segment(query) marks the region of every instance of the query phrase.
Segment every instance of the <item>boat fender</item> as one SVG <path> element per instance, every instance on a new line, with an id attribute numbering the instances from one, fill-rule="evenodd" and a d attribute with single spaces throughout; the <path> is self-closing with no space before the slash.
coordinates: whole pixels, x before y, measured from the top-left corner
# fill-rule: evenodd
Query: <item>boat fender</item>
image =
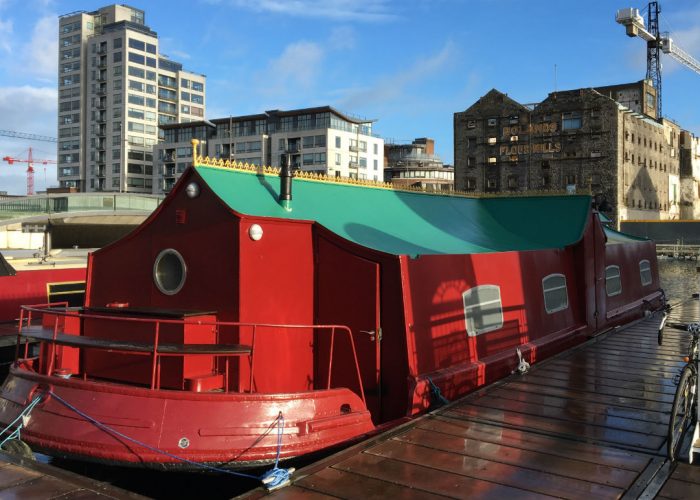
<path id="1" fill-rule="evenodd" d="M 520 349 L 516 347 L 516 353 L 518 357 L 518 365 L 513 373 L 518 372 L 521 376 L 528 372 L 530 368 L 530 364 L 523 359 L 522 353 Z"/>

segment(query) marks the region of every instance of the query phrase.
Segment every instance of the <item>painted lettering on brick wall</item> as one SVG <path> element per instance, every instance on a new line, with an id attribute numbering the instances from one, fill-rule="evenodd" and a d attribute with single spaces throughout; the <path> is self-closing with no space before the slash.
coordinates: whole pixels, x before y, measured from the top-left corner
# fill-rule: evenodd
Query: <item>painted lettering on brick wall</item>
<path id="1" fill-rule="evenodd" d="M 519 155 L 545 153 L 557 153 L 561 152 L 561 143 L 557 142 L 555 143 L 548 142 L 544 143 L 529 144 L 505 145 L 500 146 L 499 153 L 501 155 Z"/>
<path id="2" fill-rule="evenodd" d="M 557 131 L 557 122 L 547 122 L 545 123 L 523 124 L 503 127 L 503 136 L 506 137 L 515 136 L 523 134 L 551 134 Z"/>

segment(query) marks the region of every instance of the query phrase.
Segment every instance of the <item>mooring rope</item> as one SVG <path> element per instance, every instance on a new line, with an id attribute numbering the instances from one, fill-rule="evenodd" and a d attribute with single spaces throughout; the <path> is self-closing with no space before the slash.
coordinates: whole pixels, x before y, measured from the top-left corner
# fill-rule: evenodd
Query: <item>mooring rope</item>
<path id="1" fill-rule="evenodd" d="M 93 424 L 97 427 L 107 432 L 136 444 L 151 451 L 190 465 L 216 472 L 261 481 L 267 489 L 271 491 L 282 487 L 289 484 L 291 475 L 295 469 L 282 469 L 278 467 L 281 453 L 284 418 L 281 410 L 276 419 L 278 430 L 277 449 L 274 467 L 260 476 L 224 469 L 188 459 L 157 448 L 127 435 L 101 422 L 77 408 L 70 403 L 59 396 L 54 392 L 50 390 L 46 392 L 69 409 Z"/>
<path id="2" fill-rule="evenodd" d="M 0 432 L 0 436 L 1 436 L 11 429 L 14 425 L 18 423 L 17 428 L 0 442 L 0 450 L 9 441 L 21 438 L 21 430 L 24 425 L 24 422 L 23 418 L 29 415 L 34 408 L 42 399 L 42 395 L 37 395 L 20 413 L 17 417 Z"/>

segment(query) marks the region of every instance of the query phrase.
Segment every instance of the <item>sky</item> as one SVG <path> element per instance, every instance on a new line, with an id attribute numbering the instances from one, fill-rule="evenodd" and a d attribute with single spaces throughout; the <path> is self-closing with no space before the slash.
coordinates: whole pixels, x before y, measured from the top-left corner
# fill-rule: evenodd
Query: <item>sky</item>
<path id="1" fill-rule="evenodd" d="M 436 152 L 448 165 L 453 163 L 453 113 L 463 111 L 494 87 L 522 104 L 540 102 L 552 91 L 635 82 L 646 75 L 646 45 L 640 38 L 628 38 L 614 19 L 616 9 L 631 7 L 646 10 L 646 4 L 609 0 L 121 0 L 145 11 L 145 23 L 160 36 L 160 52 L 183 64 L 187 70 L 207 75 L 207 118 L 252 114 L 274 109 L 290 109 L 328 105 L 353 115 L 377 120 L 373 129 L 387 141 L 405 143 L 422 136 L 435 139 Z M 57 86 L 58 16 L 77 11 L 92 11 L 110 4 L 106 1 L 40 0 L 0 0 L 0 129 L 54 137 L 57 133 Z M 700 136 L 700 76 L 663 55 L 663 114 Z M 700 60 L 700 0 L 661 0 L 660 26 L 684 50 Z M 26 158 L 30 146 L 38 159 L 56 160 L 56 145 L 50 142 L 33 142 L 0 136 L 0 156 Z M 26 193 L 26 165 L 0 162 L 0 190 L 15 194 Z M 36 164 L 35 190 L 57 185 L 55 164 Z"/>

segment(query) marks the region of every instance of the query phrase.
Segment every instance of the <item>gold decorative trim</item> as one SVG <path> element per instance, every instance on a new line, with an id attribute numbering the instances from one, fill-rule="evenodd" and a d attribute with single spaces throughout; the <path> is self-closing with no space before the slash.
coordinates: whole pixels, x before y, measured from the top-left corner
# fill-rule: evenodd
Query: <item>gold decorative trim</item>
<path id="1" fill-rule="evenodd" d="M 293 177 L 309 181 L 335 184 L 359 186 L 370 188 L 431 195 L 452 196 L 466 198 L 482 199 L 495 198 L 557 196 L 568 195 L 567 191 L 553 190 L 539 190 L 485 193 L 453 190 L 449 191 L 431 191 L 421 188 L 409 186 L 396 186 L 388 182 L 342 177 L 333 177 L 317 172 L 298 170 L 293 170 Z M 245 172 L 268 175 L 279 175 L 281 169 L 269 166 L 259 166 L 252 164 L 221 159 L 197 156 L 196 150 L 199 141 L 192 139 L 194 166 L 204 166 L 235 170 Z M 580 194 L 590 195 L 590 191 L 582 189 Z"/>

